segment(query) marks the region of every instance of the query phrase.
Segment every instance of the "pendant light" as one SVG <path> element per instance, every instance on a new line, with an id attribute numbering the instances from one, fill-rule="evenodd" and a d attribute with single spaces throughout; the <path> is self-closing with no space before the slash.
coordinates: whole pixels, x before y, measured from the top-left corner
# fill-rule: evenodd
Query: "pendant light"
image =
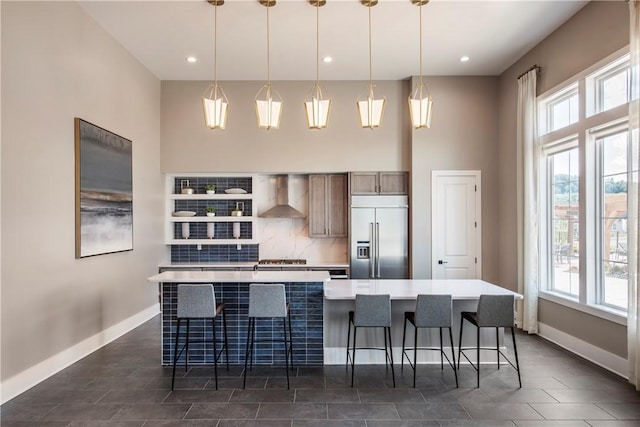
<path id="1" fill-rule="evenodd" d="M 381 126 L 383 117 L 386 98 L 376 99 L 373 92 L 374 86 L 372 82 L 372 59 L 371 36 L 371 8 L 377 4 L 379 0 L 361 0 L 362 5 L 369 8 L 369 84 L 365 91 L 359 96 L 357 103 L 361 127 L 373 129 Z"/>
<path id="2" fill-rule="evenodd" d="M 208 2 L 214 6 L 214 81 L 206 90 L 202 98 L 203 109 L 205 118 L 205 123 L 208 128 L 215 129 L 225 129 L 227 120 L 228 100 L 224 92 L 217 82 L 217 7 L 224 5 L 224 0 L 209 0 Z"/>
<path id="3" fill-rule="evenodd" d="M 269 16 L 269 8 L 276 4 L 276 0 L 259 0 L 259 3 L 267 8 L 267 84 L 262 87 L 254 99 L 255 103 L 256 115 L 259 128 L 266 129 L 279 129 L 283 104 L 282 99 L 277 91 L 271 87 L 270 74 L 270 59 Z"/>
<path id="4" fill-rule="evenodd" d="M 411 0 L 412 4 L 419 6 L 420 24 L 420 54 L 419 58 L 420 62 L 420 72 L 419 79 L 408 99 L 411 121 L 414 129 L 426 128 L 430 128 L 433 101 L 429 91 L 423 83 L 422 66 L 422 6 L 430 1 L 428 0 Z"/>
<path id="5" fill-rule="evenodd" d="M 331 99 L 325 99 L 323 93 L 323 89 L 319 83 L 319 7 L 326 5 L 326 0 L 309 0 L 309 3 L 316 8 L 316 82 L 311 91 L 305 99 L 304 103 L 307 121 L 307 125 L 309 129 L 322 129 L 327 127 L 331 103 Z"/>

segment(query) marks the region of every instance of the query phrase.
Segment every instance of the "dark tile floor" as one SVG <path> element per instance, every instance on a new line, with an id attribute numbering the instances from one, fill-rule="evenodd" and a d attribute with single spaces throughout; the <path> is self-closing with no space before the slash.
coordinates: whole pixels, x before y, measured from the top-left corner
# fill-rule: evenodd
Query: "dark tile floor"
<path id="1" fill-rule="evenodd" d="M 518 389 L 516 372 L 506 365 L 498 371 L 493 365 L 483 369 L 480 388 L 475 388 L 475 373 L 470 366 L 462 366 L 460 372 L 460 388 L 456 390 L 452 369 L 436 366 L 420 366 L 417 388 L 412 388 L 412 370 L 396 368 L 397 388 L 391 388 L 391 376 L 384 366 L 356 366 L 356 388 L 350 388 L 350 376 L 343 366 L 297 367 L 288 391 L 283 368 L 254 368 L 245 390 L 242 389 L 242 368 L 220 369 L 219 388 L 216 392 L 211 367 L 193 367 L 187 372 L 181 369 L 175 392 L 170 392 L 171 370 L 160 366 L 160 333 L 159 318 L 154 318 L 119 339 L 48 379 L 2 406 L 0 412 L 2 426 L 149 427 L 167 426 L 188 427 L 282 427 L 331 427 L 548 426 L 568 427 L 579 426 L 607 427 L 640 426 L 640 394 L 626 381 L 539 338 L 520 333 L 517 337 L 521 366 L 523 387 Z"/>

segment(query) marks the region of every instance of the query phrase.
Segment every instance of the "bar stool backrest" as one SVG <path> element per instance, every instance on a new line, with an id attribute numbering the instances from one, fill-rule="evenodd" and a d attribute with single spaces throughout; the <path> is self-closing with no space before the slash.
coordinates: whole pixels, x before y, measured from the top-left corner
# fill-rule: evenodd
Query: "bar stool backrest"
<path id="1" fill-rule="evenodd" d="M 358 327 L 391 327 L 391 311 L 390 294 L 378 295 L 356 294 L 355 299 L 354 325 Z"/>
<path id="2" fill-rule="evenodd" d="M 452 323 L 452 295 L 429 295 L 423 294 L 417 296 L 415 312 L 415 322 L 417 327 L 451 327 Z"/>
<path id="3" fill-rule="evenodd" d="M 214 289 L 212 284 L 178 284 L 177 318 L 212 318 L 216 316 L 216 301 Z"/>
<path id="4" fill-rule="evenodd" d="M 485 295 L 480 296 L 478 303 L 477 314 L 477 318 L 478 326 L 483 327 L 514 327 L 514 299 L 513 295 Z"/>
<path id="5" fill-rule="evenodd" d="M 285 284 L 250 284 L 249 289 L 249 308 L 248 317 L 287 317 Z"/>

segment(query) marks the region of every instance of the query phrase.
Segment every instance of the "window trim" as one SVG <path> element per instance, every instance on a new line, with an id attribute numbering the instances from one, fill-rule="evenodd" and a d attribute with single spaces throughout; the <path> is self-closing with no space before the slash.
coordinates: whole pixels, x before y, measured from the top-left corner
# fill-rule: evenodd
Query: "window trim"
<path id="1" fill-rule="evenodd" d="M 579 118 L 578 122 L 548 133 L 538 134 L 538 143 L 542 154 L 539 165 L 539 180 L 545 184 L 540 186 L 539 199 L 545 206 L 541 211 L 540 226 L 545 235 L 540 235 L 543 253 L 540 258 L 540 275 L 547 274 L 539 283 L 539 297 L 543 299 L 623 325 L 627 325 L 627 313 L 609 306 L 595 304 L 595 277 L 594 268 L 590 267 L 584 260 L 596 259 L 594 255 L 595 246 L 591 240 L 596 233 L 596 222 L 593 210 L 594 196 L 594 180 L 593 173 L 596 159 L 595 150 L 592 145 L 594 131 L 611 127 L 612 124 L 628 120 L 628 102 L 608 110 L 590 115 L 587 114 L 587 77 L 596 73 L 615 61 L 624 62 L 621 58 L 629 54 L 629 46 L 622 48 L 570 78 L 538 95 L 538 103 L 576 84 L 578 85 L 578 104 Z M 581 258 L 579 276 L 580 289 L 578 298 L 549 290 L 548 275 L 549 264 L 546 255 L 549 251 L 548 242 L 548 197 L 546 160 L 548 154 L 552 153 L 556 147 L 562 149 L 563 143 L 577 136 L 578 141 L 580 177 L 579 182 L 580 187 L 579 195 L 581 206 L 581 218 L 579 231 L 581 235 L 580 248 Z"/>
<path id="2" fill-rule="evenodd" d="M 614 311 L 623 311 L 610 304 L 604 303 L 604 289 L 605 283 L 602 268 L 602 264 L 604 256 L 603 251 L 603 230 L 602 221 L 603 213 L 602 208 L 604 203 L 602 190 L 603 166 L 602 162 L 603 150 L 603 144 L 598 142 L 600 140 L 610 136 L 625 132 L 630 132 L 628 117 L 611 123 L 604 124 L 597 128 L 591 129 L 588 136 L 590 144 L 594 145 L 594 152 L 596 161 L 594 165 L 595 195 L 593 210 L 595 225 L 593 240 L 595 252 L 595 288 L 592 297 L 588 302 L 595 306 Z M 627 143 L 627 163 L 629 162 L 630 156 L 629 151 L 631 147 Z M 628 182 L 632 172 L 628 168 L 626 173 Z"/>

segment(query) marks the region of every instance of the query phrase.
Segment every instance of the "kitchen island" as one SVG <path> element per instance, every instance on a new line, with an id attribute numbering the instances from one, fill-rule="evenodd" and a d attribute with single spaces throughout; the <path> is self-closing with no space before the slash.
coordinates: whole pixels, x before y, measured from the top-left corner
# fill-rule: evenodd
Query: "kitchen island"
<path id="1" fill-rule="evenodd" d="M 294 365 L 323 365 L 323 300 L 324 282 L 330 279 L 327 271 L 165 271 L 148 278 L 149 281 L 158 283 L 161 300 L 162 322 L 162 340 L 161 363 L 167 365 L 172 363 L 176 326 L 177 296 L 177 285 L 183 283 L 210 283 L 214 285 L 217 301 L 225 303 L 229 344 L 229 364 L 244 364 L 246 340 L 249 283 L 281 283 L 285 284 L 292 325 Z M 257 344 L 254 364 L 284 364 L 284 355 L 282 343 L 270 344 Z M 256 329 L 256 339 L 268 339 L 281 337 L 282 329 L 281 322 L 264 319 L 257 322 Z M 195 344 L 190 346 L 189 364 L 213 364 L 212 345 Z M 193 339 L 211 339 L 210 321 L 205 328 L 204 321 L 192 321 L 191 330 Z M 222 321 L 216 323 L 218 337 L 222 337 Z M 184 364 L 184 355 L 178 362 Z"/>
<path id="2" fill-rule="evenodd" d="M 344 364 L 346 360 L 346 348 L 348 324 L 348 311 L 354 309 L 355 294 L 389 294 L 392 302 L 392 338 L 394 362 L 400 362 L 405 311 L 414 311 L 417 294 L 443 294 L 452 296 L 453 326 L 454 346 L 457 352 L 461 311 L 475 311 L 481 294 L 504 295 L 513 295 L 515 299 L 521 299 L 522 295 L 482 280 L 473 279 L 465 280 L 428 280 L 398 279 L 372 280 L 333 280 L 326 283 L 324 291 L 324 364 Z M 358 335 L 358 346 L 373 347 L 384 346 L 381 331 L 364 328 Z M 378 351 L 373 352 L 359 352 L 356 364 L 377 363 L 385 363 L 383 353 Z M 421 338 L 422 346 L 439 346 L 438 328 L 420 331 L 420 336 L 429 338 Z M 487 328 L 481 331 L 482 346 L 495 346 L 496 338 L 495 330 Z M 418 363 L 440 363 L 440 355 L 436 352 L 419 352 Z M 464 330 L 463 342 L 468 346 L 476 345 L 475 328 L 467 324 Z M 496 363 L 495 352 L 481 352 L 481 363 Z M 407 332 L 409 342 L 413 341 L 413 327 L 409 326 Z M 449 346 L 449 339 L 445 337 L 443 343 L 445 347 Z M 502 329 L 498 337 L 502 344 Z"/>

